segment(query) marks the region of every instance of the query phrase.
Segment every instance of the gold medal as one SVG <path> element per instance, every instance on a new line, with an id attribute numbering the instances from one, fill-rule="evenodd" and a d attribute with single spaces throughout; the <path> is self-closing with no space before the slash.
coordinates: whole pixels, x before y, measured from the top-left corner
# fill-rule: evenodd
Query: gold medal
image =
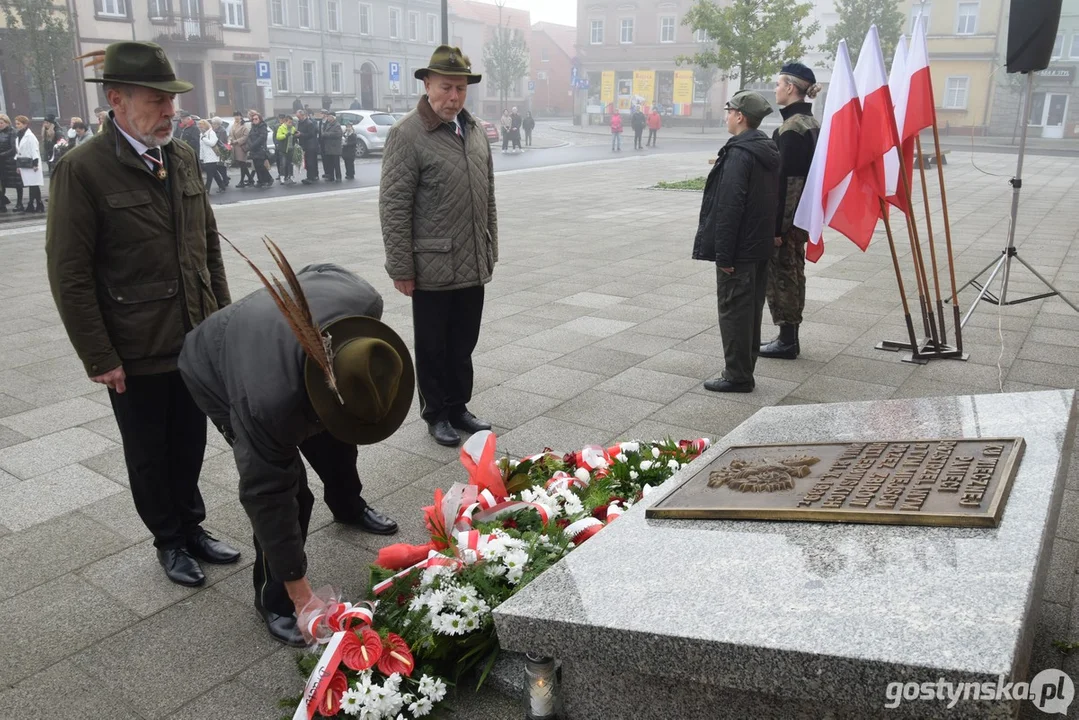
<path id="1" fill-rule="evenodd" d="M 163 181 L 167 179 L 168 174 L 166 169 L 162 167 L 157 170 L 156 175 L 159 180 Z"/>

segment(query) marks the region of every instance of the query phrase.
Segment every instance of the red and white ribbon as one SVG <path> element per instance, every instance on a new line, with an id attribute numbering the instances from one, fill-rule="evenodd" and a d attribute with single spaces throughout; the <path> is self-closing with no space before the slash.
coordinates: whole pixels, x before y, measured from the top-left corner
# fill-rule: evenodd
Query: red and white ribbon
<path id="1" fill-rule="evenodd" d="M 456 538 L 457 557 L 465 565 L 473 564 L 484 558 L 489 542 L 499 537 L 494 534 L 483 534 L 475 530 L 457 533 Z"/>
<path id="2" fill-rule="evenodd" d="M 588 487 L 588 482 L 583 480 L 575 475 L 571 475 L 561 470 L 554 473 L 550 479 L 545 483 L 545 489 L 551 492 L 556 492 L 560 490 L 566 490 L 573 486 L 582 489 Z"/>
<path id="3" fill-rule="evenodd" d="M 506 501 L 496 505 L 475 515 L 473 519 L 477 522 L 482 522 L 494 520 L 526 509 L 534 509 L 540 516 L 541 520 L 544 525 L 548 524 L 549 518 L 547 510 L 541 504 L 521 501 Z"/>
<path id="4" fill-rule="evenodd" d="M 332 678 L 340 665 L 342 652 L 342 643 L 354 620 L 366 625 L 371 625 L 374 617 L 374 604 L 367 602 L 355 604 L 347 603 L 331 603 L 323 612 L 314 615 L 306 621 L 308 632 L 318 643 L 326 646 L 306 683 L 304 691 L 292 720 L 311 720 L 324 699 Z M 327 627 L 334 631 L 328 638 L 320 637 L 320 630 Z"/>
<path id="5" fill-rule="evenodd" d="M 450 557 L 436 551 L 431 551 L 427 559 L 419 562 L 374 585 L 371 589 L 377 596 L 390 587 L 397 580 L 406 576 L 414 570 L 440 566 L 449 567 L 455 570 L 461 566 L 461 561 L 456 558 Z"/>
<path id="6" fill-rule="evenodd" d="M 326 607 L 324 611 L 305 619 L 308 634 L 321 644 L 325 642 L 328 637 L 334 633 L 347 630 L 354 619 L 365 625 L 372 625 L 374 617 L 374 605 L 368 602 L 356 604 L 346 602 L 332 604 Z"/>
<path id="7" fill-rule="evenodd" d="M 576 462 L 578 467 L 582 467 L 590 472 L 601 468 L 605 468 L 610 465 L 611 459 L 606 449 L 595 445 L 589 445 L 576 454 Z"/>
<path id="8" fill-rule="evenodd" d="M 466 507 L 461 509 L 456 519 L 454 527 L 459 531 L 467 531 L 472 527 L 473 521 L 473 515 L 477 510 L 481 511 L 489 509 L 498 504 L 497 500 L 493 494 L 488 490 L 484 489 L 478 493 L 475 502 Z"/>

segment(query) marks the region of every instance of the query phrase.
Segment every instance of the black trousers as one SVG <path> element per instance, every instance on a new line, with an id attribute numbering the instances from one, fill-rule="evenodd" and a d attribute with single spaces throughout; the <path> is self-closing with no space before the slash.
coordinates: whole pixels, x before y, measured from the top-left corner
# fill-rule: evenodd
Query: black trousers
<path id="1" fill-rule="evenodd" d="M 323 155 L 323 161 L 328 181 L 341 180 L 340 155 Z"/>
<path id="2" fill-rule="evenodd" d="M 205 187 L 208 192 L 211 188 L 212 182 L 216 180 L 219 189 L 223 189 L 226 185 L 225 181 L 222 177 L 222 163 L 218 162 L 216 163 L 203 163 L 203 168 L 205 172 Z"/>
<path id="3" fill-rule="evenodd" d="M 240 181 L 241 184 L 254 184 L 254 175 L 251 170 L 251 163 L 248 161 L 242 161 L 240 165 L 241 176 Z"/>
<path id="4" fill-rule="evenodd" d="M 178 370 L 169 373 L 126 377 L 126 392 L 120 394 L 110 390 L 109 395 L 121 434 L 131 491 L 137 512 L 154 537 L 154 546 L 160 549 L 176 548 L 185 544 L 187 538 L 196 533 L 205 518 L 205 508 L 198 485 L 206 443 L 206 417 L 193 400 Z"/>
<path id="5" fill-rule="evenodd" d="M 484 301 L 484 286 L 478 286 L 454 290 L 440 291 L 416 290 L 412 297 L 417 382 L 423 419 L 430 423 L 438 422 L 464 411 L 472 396 L 473 376 L 472 354 L 478 341 Z"/>
<path id="6" fill-rule="evenodd" d="M 655 147 L 656 143 L 658 130 L 654 129 L 649 129 L 649 133 L 647 143 L 647 145 Z"/>
<path id="7" fill-rule="evenodd" d="M 353 179 L 355 175 L 355 157 L 344 155 L 342 157 L 345 169 L 345 179 Z"/>
<path id="8" fill-rule="evenodd" d="M 527 130 L 526 128 L 525 133 L 525 142 L 526 146 L 532 146 L 532 130 Z"/>
<path id="9" fill-rule="evenodd" d="M 318 180 L 318 155 L 317 151 L 310 150 L 304 150 L 304 159 L 306 170 L 306 179 L 313 181 Z"/>
<path id="10" fill-rule="evenodd" d="M 642 144 L 643 128 L 641 129 L 634 129 L 634 148 L 637 149 L 643 147 Z"/>
<path id="11" fill-rule="evenodd" d="M 724 377 L 732 383 L 752 383 L 761 337 L 761 325 L 767 285 L 768 259 L 734 264 L 734 273 L 728 274 L 717 267 L 717 290 L 719 323 L 725 359 Z"/>
<path id="12" fill-rule="evenodd" d="M 325 502 L 336 518 L 346 521 L 357 521 L 366 507 L 366 503 L 361 496 L 362 488 L 356 465 L 358 453 L 357 447 L 338 440 L 326 431 L 310 438 L 300 445 L 300 451 L 323 482 Z M 272 612 L 283 615 L 290 615 L 296 610 L 282 581 L 274 577 L 257 537 L 253 541 L 256 553 L 253 576 L 256 604 Z M 313 496 L 305 476 L 297 493 L 297 498 L 302 536 L 306 541 L 313 504 Z"/>
<path id="13" fill-rule="evenodd" d="M 258 182 L 264 185 L 273 185 L 273 178 L 267 166 L 268 162 L 268 159 L 264 158 L 263 159 L 253 160 L 255 172 Z"/>

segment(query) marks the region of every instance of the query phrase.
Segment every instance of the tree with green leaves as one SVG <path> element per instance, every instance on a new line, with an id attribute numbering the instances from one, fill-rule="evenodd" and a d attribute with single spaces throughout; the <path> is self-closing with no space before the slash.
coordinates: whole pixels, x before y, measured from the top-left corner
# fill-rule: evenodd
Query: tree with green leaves
<path id="1" fill-rule="evenodd" d="M 815 20 L 806 24 L 813 10 L 813 3 L 794 0 L 732 0 L 723 7 L 712 0 L 698 0 L 683 19 L 683 24 L 706 32 L 713 44 L 691 56 L 683 56 L 678 60 L 703 68 L 718 67 L 722 78 L 740 81 L 739 86 L 771 79 L 785 63 L 801 59 L 811 48 L 806 42 L 820 26 Z"/>
<path id="2" fill-rule="evenodd" d="M 529 62 L 529 54 L 528 47 L 520 30 L 510 28 L 502 24 L 501 15 L 503 5 L 499 5 L 500 21 L 498 27 L 493 29 L 491 37 L 485 45 L 483 51 L 485 77 L 498 92 L 502 109 L 505 109 L 509 95 L 515 84 L 528 74 Z"/>
<path id="3" fill-rule="evenodd" d="M 3 10 L 8 30 L 5 44 L 15 58 L 23 58 L 29 71 L 33 89 L 40 95 L 44 109 L 49 107 L 49 98 L 54 97 L 58 83 L 73 59 L 74 35 L 63 6 L 54 6 L 50 0 L 0 0 L 0 6 Z"/>
<path id="4" fill-rule="evenodd" d="M 876 24 L 886 64 L 890 65 L 899 38 L 903 31 L 904 17 L 898 8 L 898 0 L 835 0 L 835 6 L 839 19 L 837 24 L 829 28 L 826 35 L 826 54 L 831 56 L 841 40 L 846 39 L 852 63 L 856 63 L 863 39 L 868 33 L 871 25 Z"/>

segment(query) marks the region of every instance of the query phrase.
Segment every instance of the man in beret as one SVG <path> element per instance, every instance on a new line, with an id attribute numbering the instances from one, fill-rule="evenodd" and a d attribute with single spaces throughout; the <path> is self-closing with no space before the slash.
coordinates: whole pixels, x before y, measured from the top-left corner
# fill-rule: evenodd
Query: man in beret
<path id="1" fill-rule="evenodd" d="M 57 165 L 52 178 L 46 240 L 48 274 L 53 296 L 69 337 L 91 380 L 107 387 L 122 440 L 131 491 L 137 511 L 154 538 L 158 560 L 170 581 L 187 586 L 203 585 L 205 578 L 198 561 L 233 564 L 241 554 L 201 529 L 206 514 L 198 484 L 206 443 L 206 417 L 192 398 L 176 367 L 186 334 L 230 300 L 215 221 L 194 152 L 184 142 L 172 142 L 176 94 L 191 91 L 192 84 L 177 79 L 163 49 L 150 42 L 118 42 L 104 50 L 103 75 L 86 80 L 102 84 L 111 109 L 104 131 L 69 151 Z"/>
<path id="2" fill-rule="evenodd" d="M 727 102 L 727 127 L 732 136 L 720 152 L 706 182 L 692 258 L 715 262 L 717 271 L 718 314 L 726 368 L 719 376 L 704 383 L 706 389 L 717 392 L 751 392 L 755 385 L 753 374 L 759 346 L 769 258 L 773 244 L 778 187 L 779 153 L 774 141 L 759 129 L 761 120 L 773 111 L 767 100 L 758 93 L 742 89 Z"/>

